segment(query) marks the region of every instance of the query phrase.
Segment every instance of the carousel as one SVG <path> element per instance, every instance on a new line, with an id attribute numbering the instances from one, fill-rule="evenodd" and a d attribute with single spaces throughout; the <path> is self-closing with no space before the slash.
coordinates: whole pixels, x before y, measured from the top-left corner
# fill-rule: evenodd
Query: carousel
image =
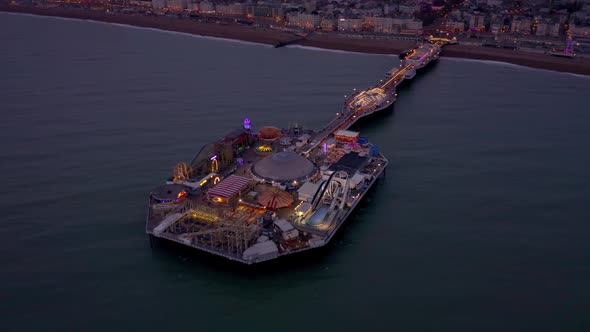
<path id="1" fill-rule="evenodd" d="M 294 200 L 292 195 L 285 191 L 274 188 L 269 190 L 258 195 L 257 199 L 258 203 L 268 209 L 274 210 L 286 207 L 288 207 L 292 204 Z"/>

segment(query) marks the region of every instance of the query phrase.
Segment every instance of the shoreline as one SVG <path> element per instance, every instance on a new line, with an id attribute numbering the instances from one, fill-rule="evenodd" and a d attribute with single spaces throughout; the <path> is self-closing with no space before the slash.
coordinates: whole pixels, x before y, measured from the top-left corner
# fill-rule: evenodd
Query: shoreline
<path id="1" fill-rule="evenodd" d="M 206 37 L 211 37 L 270 45 L 274 45 L 280 41 L 291 39 L 293 35 L 287 32 L 241 25 L 225 25 L 198 22 L 194 20 L 159 16 L 111 15 L 101 12 L 70 8 L 45 8 L 22 6 L 12 6 L 0 2 L 0 12 L 56 17 L 120 24 L 137 27 L 184 33 Z M 590 60 L 582 58 L 571 59 L 547 56 L 542 54 L 503 49 L 488 48 L 458 44 L 446 46 L 442 57 L 501 62 L 528 67 L 590 76 Z M 345 38 L 337 35 L 315 34 L 296 45 L 321 49 L 362 53 L 392 55 L 397 55 L 417 45 L 414 41 Z"/>

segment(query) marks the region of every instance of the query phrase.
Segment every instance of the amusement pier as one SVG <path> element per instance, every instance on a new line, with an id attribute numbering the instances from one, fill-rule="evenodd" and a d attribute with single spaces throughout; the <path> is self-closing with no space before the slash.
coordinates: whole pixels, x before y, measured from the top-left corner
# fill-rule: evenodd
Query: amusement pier
<path id="1" fill-rule="evenodd" d="M 256 132 L 250 119 L 244 119 L 242 126 L 214 142 L 205 145 L 189 163 L 178 163 L 170 179 L 150 193 L 147 214 L 146 231 L 151 241 L 167 240 L 246 264 L 254 264 L 326 245 L 376 181 L 384 174 L 388 161 L 368 138 L 348 129 L 361 118 L 392 107 L 397 97 L 396 88 L 405 80 L 413 79 L 416 73 L 438 59 L 443 46 L 453 40 L 430 37 L 429 43 L 425 43 L 400 55 L 401 65 L 392 69 L 378 85 L 346 95 L 342 111 L 320 131 L 314 131 L 295 125 L 288 128 L 262 127 Z"/>

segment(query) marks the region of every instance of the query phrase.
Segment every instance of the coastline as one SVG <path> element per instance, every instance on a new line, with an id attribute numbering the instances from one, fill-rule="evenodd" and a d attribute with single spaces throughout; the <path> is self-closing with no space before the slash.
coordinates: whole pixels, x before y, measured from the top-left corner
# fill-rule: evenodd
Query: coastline
<path id="1" fill-rule="evenodd" d="M 28 14 L 86 20 L 119 24 L 212 37 L 236 40 L 270 45 L 274 45 L 280 41 L 291 39 L 294 36 L 290 33 L 263 28 L 258 28 L 242 25 L 224 25 L 198 22 L 194 20 L 159 16 L 111 15 L 101 12 L 70 8 L 45 8 L 22 6 L 12 6 L 0 1 L 0 12 Z M 542 54 L 503 49 L 488 48 L 458 44 L 445 47 L 443 57 L 495 61 L 528 67 L 590 76 L 590 60 L 581 58 L 574 59 L 546 56 Z M 307 47 L 362 53 L 381 54 L 399 54 L 415 45 L 414 41 L 392 40 L 379 40 L 346 38 L 338 35 L 315 34 L 296 44 Z"/>

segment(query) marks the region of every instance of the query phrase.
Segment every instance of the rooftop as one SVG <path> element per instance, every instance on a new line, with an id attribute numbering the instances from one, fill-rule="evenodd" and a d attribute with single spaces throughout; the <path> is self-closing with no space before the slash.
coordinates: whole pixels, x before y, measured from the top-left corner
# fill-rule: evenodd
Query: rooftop
<path id="1" fill-rule="evenodd" d="M 273 154 L 257 162 L 252 169 L 254 174 L 266 180 L 273 181 L 287 182 L 304 178 L 312 174 L 315 169 L 315 165 L 308 159 L 296 153 L 285 151 Z"/>
<path id="2" fill-rule="evenodd" d="M 235 175 L 231 175 L 225 179 L 208 191 L 208 194 L 215 196 L 226 198 L 231 197 L 246 187 L 251 181 L 251 179 L 244 177 Z"/>
<path id="3" fill-rule="evenodd" d="M 353 174 L 363 166 L 367 160 L 367 156 L 361 156 L 356 152 L 351 152 L 346 154 L 342 157 L 335 163 L 330 166 L 329 170 L 334 171 L 345 171 L 350 174 Z"/>

